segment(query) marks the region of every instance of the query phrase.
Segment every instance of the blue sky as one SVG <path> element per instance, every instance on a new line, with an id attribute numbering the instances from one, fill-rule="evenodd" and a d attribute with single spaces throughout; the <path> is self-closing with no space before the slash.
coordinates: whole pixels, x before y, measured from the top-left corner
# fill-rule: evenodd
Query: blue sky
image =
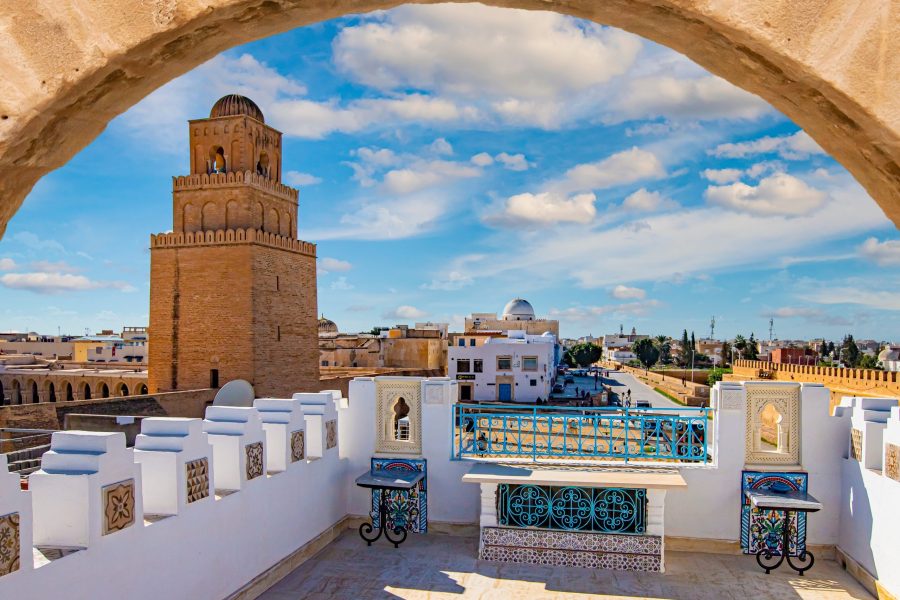
<path id="1" fill-rule="evenodd" d="M 554 14 L 486 8 L 480 5 L 412 6 L 310 26 L 232 49 L 158 90 L 109 124 L 107 130 L 68 164 L 40 180 L 0 240 L 0 329 L 72 333 L 148 323 L 149 234 L 172 229 L 170 176 L 188 172 L 187 119 L 205 116 L 218 97 L 236 91 L 258 102 L 269 124 L 285 132 L 284 180 L 300 189 L 299 237 L 319 244 L 319 308 L 345 331 L 430 319 L 460 327 L 466 313 L 499 311 L 514 295 L 530 299 L 539 314 L 560 319 L 565 337 L 616 331 L 620 323 L 644 332 L 678 335 L 684 327 L 704 334 L 714 314 L 719 336 L 765 334 L 773 317 L 777 338 L 838 337 L 848 332 L 881 340 L 900 339 L 900 242 L 895 228 L 851 176 L 799 129 L 763 101 L 715 77 L 675 52 L 624 32 Z"/>

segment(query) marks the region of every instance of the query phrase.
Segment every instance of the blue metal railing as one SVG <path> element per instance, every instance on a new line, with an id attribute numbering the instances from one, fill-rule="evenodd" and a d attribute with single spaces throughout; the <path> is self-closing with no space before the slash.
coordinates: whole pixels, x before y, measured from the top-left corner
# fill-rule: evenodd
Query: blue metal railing
<path id="1" fill-rule="evenodd" d="M 568 458 L 630 461 L 634 460 L 706 463 L 710 459 L 707 446 L 710 408 L 654 408 L 648 409 L 622 408 L 525 406 L 512 404 L 458 404 L 453 405 L 453 458 L 529 458 L 533 461 Z"/>
<path id="2" fill-rule="evenodd" d="M 646 527 L 646 490 L 625 488 L 596 488 L 569 486 L 551 486 L 524 484 L 499 484 L 497 499 L 497 516 L 499 525 L 509 527 L 529 527 L 545 529 L 625 534 L 644 534 Z"/>

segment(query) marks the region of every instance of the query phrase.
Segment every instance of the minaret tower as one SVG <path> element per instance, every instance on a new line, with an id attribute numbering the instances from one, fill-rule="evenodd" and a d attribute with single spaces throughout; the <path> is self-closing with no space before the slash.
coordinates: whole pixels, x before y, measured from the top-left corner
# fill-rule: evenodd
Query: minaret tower
<path id="1" fill-rule="evenodd" d="M 282 133 L 265 124 L 263 113 L 253 101 L 240 95 L 227 95 L 215 103 L 208 118 L 189 121 L 190 175 L 173 177 L 173 232 L 151 236 L 151 257 L 149 387 L 151 392 L 219 387 L 231 379 L 245 379 L 253 384 L 257 395 L 286 395 L 300 391 L 317 391 L 319 384 L 315 245 L 297 239 L 298 191 L 281 183 Z"/>

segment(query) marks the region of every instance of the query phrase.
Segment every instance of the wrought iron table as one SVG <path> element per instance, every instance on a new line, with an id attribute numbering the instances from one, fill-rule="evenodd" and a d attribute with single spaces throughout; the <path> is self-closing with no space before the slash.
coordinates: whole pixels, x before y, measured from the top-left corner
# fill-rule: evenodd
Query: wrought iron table
<path id="1" fill-rule="evenodd" d="M 814 561 L 814 554 L 804 548 L 798 551 L 797 558 L 799 566 L 792 560 L 790 548 L 790 533 L 791 513 L 806 512 L 815 512 L 821 510 L 822 504 L 808 493 L 793 491 L 780 492 L 773 490 L 747 490 L 746 495 L 753 507 L 757 509 L 783 511 L 785 515 L 784 522 L 782 526 L 782 549 L 780 554 L 776 554 L 777 544 L 770 544 L 764 541 L 764 547 L 756 553 L 757 563 L 765 570 L 766 574 L 779 567 L 786 560 L 789 566 L 803 576 L 804 572 L 812 568 Z M 771 562 L 777 557 L 777 561 Z"/>
<path id="2" fill-rule="evenodd" d="M 395 525 L 392 529 L 388 527 L 386 492 L 392 490 L 409 490 L 416 486 L 425 476 L 425 472 L 402 472 L 394 470 L 373 470 L 360 475 L 355 482 L 357 486 L 380 491 L 379 500 L 379 525 L 377 534 L 373 536 L 375 518 L 374 514 L 370 515 L 372 522 L 362 524 L 359 529 L 359 533 L 369 546 L 383 535 L 397 548 L 407 538 L 407 531 L 405 526 L 401 528 Z"/>

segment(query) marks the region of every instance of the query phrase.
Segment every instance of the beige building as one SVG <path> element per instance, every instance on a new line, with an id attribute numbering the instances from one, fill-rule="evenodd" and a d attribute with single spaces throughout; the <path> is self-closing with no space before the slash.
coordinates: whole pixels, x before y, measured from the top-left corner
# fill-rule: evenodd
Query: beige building
<path id="1" fill-rule="evenodd" d="M 482 331 L 506 332 L 512 330 L 521 330 L 530 335 L 541 335 L 549 331 L 559 340 L 559 321 L 536 317 L 532 305 L 526 300 L 517 297 L 507 303 L 499 319 L 496 313 L 474 313 L 465 319 L 465 333 L 472 333 Z"/>
<path id="2" fill-rule="evenodd" d="M 146 368 L 137 367 L 132 369 L 118 368 L 87 368 L 80 365 L 51 362 L 32 356 L 20 355 L 0 357 L 0 399 L 3 405 L 16 405 L 43 402 L 62 402 L 148 394 Z"/>
<path id="3" fill-rule="evenodd" d="M 366 333 L 352 334 L 340 333 L 336 324 L 323 316 L 318 321 L 319 338 L 318 342 L 320 367 L 380 368 L 394 368 L 436 370 L 445 373 L 447 364 L 447 326 L 443 324 L 418 323 L 412 328 L 405 325 L 398 325 L 377 335 Z"/>
<path id="4" fill-rule="evenodd" d="M 259 395 L 285 396 L 294 392 L 318 390 L 319 378 L 316 342 L 316 245 L 297 239 L 298 191 L 281 183 L 282 133 L 265 124 L 263 113 L 249 98 L 229 94 L 215 103 L 208 118 L 189 121 L 190 175 L 173 178 L 173 232 L 151 236 L 150 328 L 154 337 L 149 356 L 149 387 L 151 392 L 208 388 L 239 378 L 251 382 Z"/>

